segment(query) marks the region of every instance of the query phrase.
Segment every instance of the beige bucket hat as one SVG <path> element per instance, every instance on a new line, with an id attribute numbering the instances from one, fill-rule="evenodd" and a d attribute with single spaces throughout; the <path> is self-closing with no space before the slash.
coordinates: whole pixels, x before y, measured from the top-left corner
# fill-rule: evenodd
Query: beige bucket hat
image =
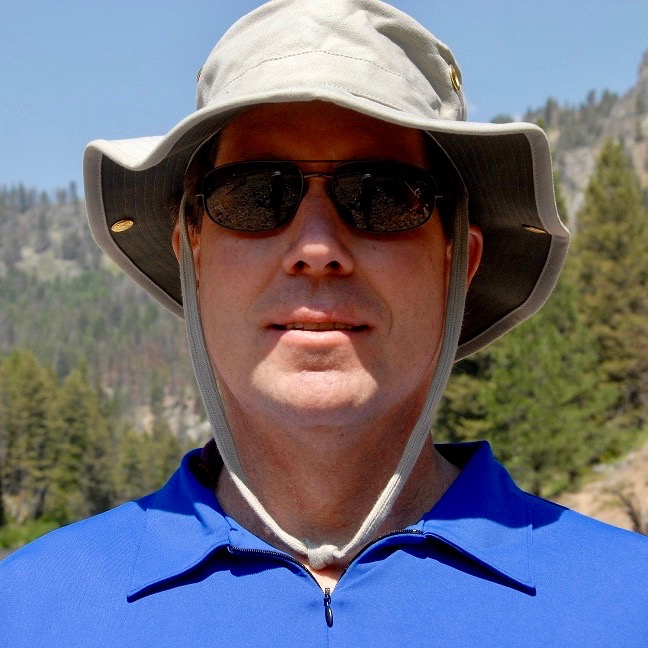
<path id="1" fill-rule="evenodd" d="M 179 271 L 171 246 L 174 206 L 178 204 L 186 165 L 196 148 L 235 115 L 253 104 L 319 100 L 333 103 L 375 118 L 428 132 L 447 153 L 466 184 L 470 221 L 479 225 L 485 235 L 482 262 L 468 292 L 457 359 L 480 349 L 537 311 L 550 294 L 566 254 L 569 235 L 556 212 L 549 148 L 544 132 L 532 123 L 488 124 L 467 122 L 461 72 L 450 50 L 408 15 L 379 0 L 272 0 L 235 23 L 214 48 L 198 76 L 197 109 L 165 135 L 113 141 L 95 140 L 87 146 L 84 161 L 85 193 L 91 230 L 98 244 L 121 268 L 156 299 L 179 316 L 184 316 Z"/>

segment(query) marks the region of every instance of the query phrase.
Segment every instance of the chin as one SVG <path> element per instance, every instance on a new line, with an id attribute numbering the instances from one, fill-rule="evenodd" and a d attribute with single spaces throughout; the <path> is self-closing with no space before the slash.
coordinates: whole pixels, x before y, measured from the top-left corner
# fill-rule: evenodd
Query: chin
<path id="1" fill-rule="evenodd" d="M 253 390 L 260 397 L 256 402 L 283 421 L 310 427 L 342 426 L 357 423 L 361 420 L 371 418 L 381 400 L 377 384 L 371 376 L 346 375 L 328 371 L 326 372 L 304 372 L 271 381 L 255 381 Z"/>

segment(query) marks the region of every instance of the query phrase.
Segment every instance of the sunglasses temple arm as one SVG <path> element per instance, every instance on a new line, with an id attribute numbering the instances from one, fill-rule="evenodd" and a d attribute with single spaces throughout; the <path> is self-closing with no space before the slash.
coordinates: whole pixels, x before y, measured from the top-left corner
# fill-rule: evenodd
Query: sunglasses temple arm
<path id="1" fill-rule="evenodd" d="M 204 212 L 206 212 L 204 196 L 205 195 L 201 193 L 196 195 L 196 201 L 198 205 L 199 209 L 200 209 Z"/>

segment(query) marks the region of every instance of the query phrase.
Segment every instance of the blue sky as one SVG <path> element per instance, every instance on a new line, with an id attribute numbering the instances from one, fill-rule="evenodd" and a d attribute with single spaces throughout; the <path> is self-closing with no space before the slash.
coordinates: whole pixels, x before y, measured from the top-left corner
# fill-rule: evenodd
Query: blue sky
<path id="1" fill-rule="evenodd" d="M 0 25 L 0 186 L 21 182 L 48 191 L 75 181 L 81 186 L 81 160 L 85 144 L 95 138 L 118 138 L 163 134 L 194 108 L 195 75 L 220 35 L 239 17 L 263 3 L 251 0 L 58 0 L 25 0 L 4 3 Z M 506 0 L 478 1 L 394 0 L 390 3 L 412 15 L 452 48 L 462 68 L 471 121 L 488 121 L 500 112 L 520 116 L 527 108 L 541 106 L 549 96 L 573 105 L 582 102 L 590 89 L 624 93 L 636 82 L 638 65 L 648 46 L 648 2 L 644 0 L 546 0 L 539 2 Z"/>

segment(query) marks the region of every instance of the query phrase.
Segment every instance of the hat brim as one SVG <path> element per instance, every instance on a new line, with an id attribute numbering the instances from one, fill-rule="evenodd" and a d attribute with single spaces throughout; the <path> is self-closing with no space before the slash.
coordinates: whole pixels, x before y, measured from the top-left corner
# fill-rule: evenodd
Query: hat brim
<path id="1" fill-rule="evenodd" d="M 536 312 L 551 294 L 566 254 L 569 236 L 556 211 L 549 148 L 545 134 L 535 125 L 523 123 L 496 124 L 428 119 L 333 89 L 305 89 L 282 94 L 252 95 L 206 107 L 190 115 L 164 136 L 111 141 L 97 139 L 87 146 L 84 158 L 85 193 L 90 228 L 98 244 L 114 262 L 160 303 L 182 318 L 183 313 L 178 264 L 170 244 L 174 223 L 173 210 L 179 196 L 187 163 L 197 147 L 239 112 L 252 105 L 274 102 L 327 101 L 381 120 L 428 132 L 449 155 L 466 184 L 470 220 L 481 227 L 484 235 L 483 259 L 469 289 L 457 359 L 479 350 Z M 111 226 L 125 219 L 132 219 L 135 225 L 126 231 L 112 232 Z"/>

